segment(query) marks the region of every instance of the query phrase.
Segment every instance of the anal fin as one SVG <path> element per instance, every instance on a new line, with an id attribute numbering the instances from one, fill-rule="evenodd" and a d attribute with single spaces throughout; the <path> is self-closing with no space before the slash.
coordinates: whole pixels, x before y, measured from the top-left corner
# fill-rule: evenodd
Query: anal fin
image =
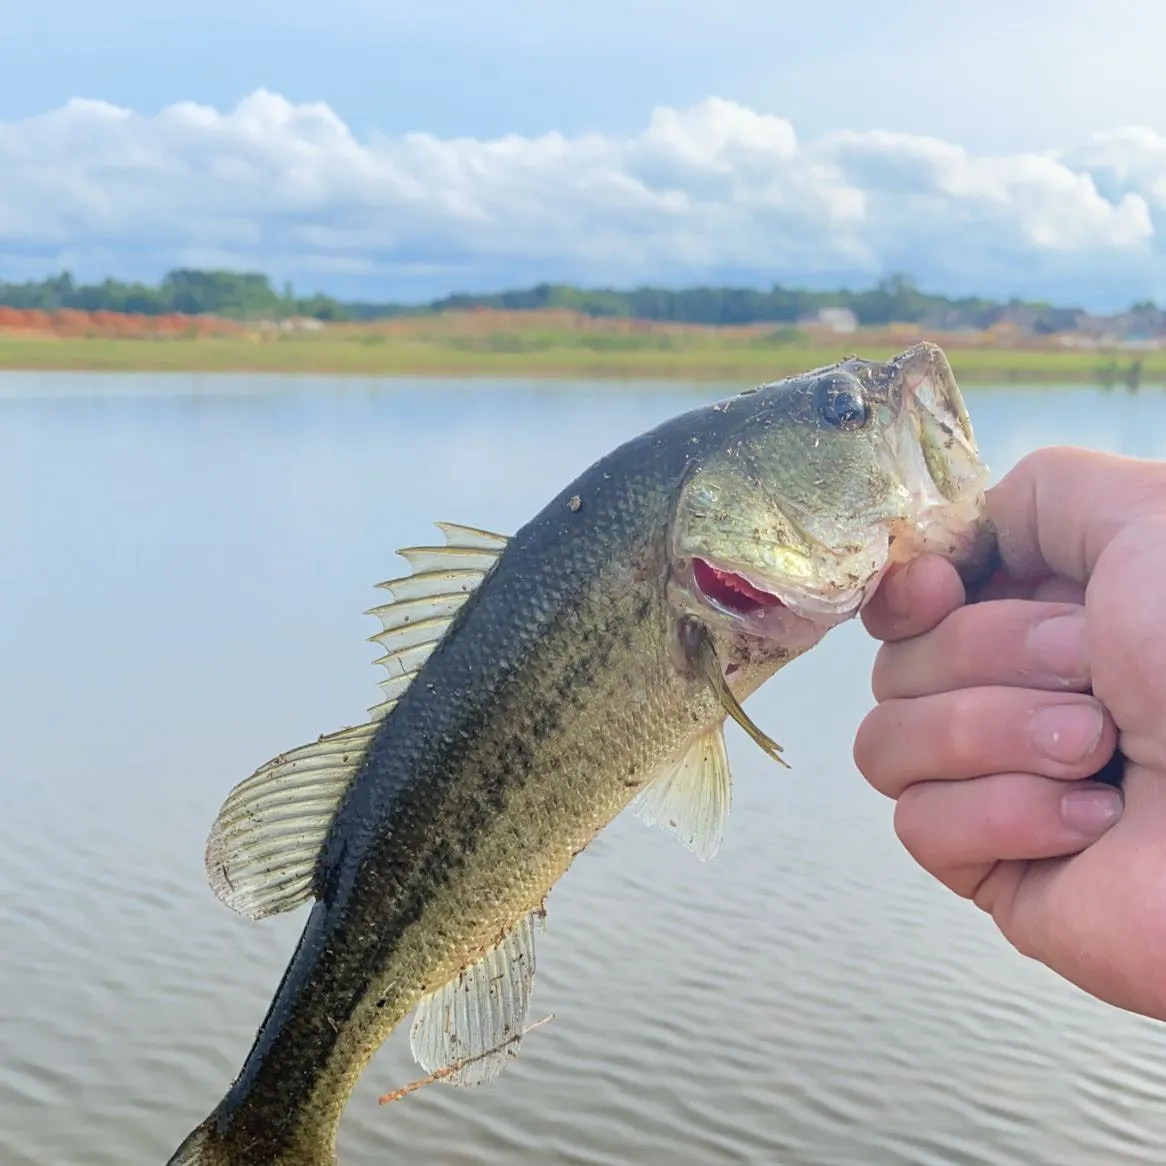
<path id="1" fill-rule="evenodd" d="M 427 1073 L 441 1073 L 440 1080 L 448 1084 L 472 1087 L 496 1077 L 517 1054 L 523 1037 L 535 972 L 534 913 L 526 915 L 490 952 L 419 1002 L 409 1036 L 414 1057 Z"/>

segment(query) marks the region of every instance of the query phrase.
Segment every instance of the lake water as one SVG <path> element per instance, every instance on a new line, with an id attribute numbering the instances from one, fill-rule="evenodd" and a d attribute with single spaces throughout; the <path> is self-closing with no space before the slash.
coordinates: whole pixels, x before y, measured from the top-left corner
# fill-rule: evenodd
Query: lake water
<path id="1" fill-rule="evenodd" d="M 124 1166 L 161 1163 L 216 1102 L 240 1066 L 303 923 L 303 914 L 248 924 L 217 903 L 206 884 L 201 860 L 208 827 L 229 787 L 279 750 L 358 719 L 375 698 L 373 584 L 404 570 L 394 548 L 433 539 L 432 519 L 511 531 L 600 453 L 700 398 L 684 387 L 0 374 L 0 1160 L 8 1166 Z M 736 800 L 721 853 L 707 865 L 635 819 L 620 819 L 585 852 L 551 896 L 532 1015 L 558 1014 L 496 1083 L 474 1092 L 433 1086 L 384 1108 L 376 1096 L 419 1076 L 402 1027 L 367 1070 L 342 1122 L 341 1164 L 751 1164 L 845 1166 L 1161 1163 L 1166 1136 L 1166 1028 L 1105 1008 L 1013 952 L 981 915 L 920 872 L 894 840 L 890 808 L 853 770 L 849 743 L 867 707 L 873 645 L 851 624 L 775 679 L 749 703 L 756 720 L 783 743 L 794 770 L 783 772 L 730 726 Z M 1032 447 L 1057 442 L 1166 457 L 1166 398 L 1076 388 L 969 392 L 984 455 L 999 472 Z"/>

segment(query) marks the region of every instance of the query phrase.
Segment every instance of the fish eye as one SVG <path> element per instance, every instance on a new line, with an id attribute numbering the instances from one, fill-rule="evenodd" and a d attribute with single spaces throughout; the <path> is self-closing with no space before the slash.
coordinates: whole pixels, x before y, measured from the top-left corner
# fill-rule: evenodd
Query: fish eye
<path id="1" fill-rule="evenodd" d="M 850 431 L 864 428 L 870 420 L 870 409 L 862 393 L 861 387 L 855 379 L 839 375 L 826 377 L 818 388 L 818 411 L 823 420 L 831 426 L 841 430 Z"/>

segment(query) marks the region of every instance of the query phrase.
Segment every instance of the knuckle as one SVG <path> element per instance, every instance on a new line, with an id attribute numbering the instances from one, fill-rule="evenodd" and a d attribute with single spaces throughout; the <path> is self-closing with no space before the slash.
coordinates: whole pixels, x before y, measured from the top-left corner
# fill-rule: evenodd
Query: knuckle
<path id="1" fill-rule="evenodd" d="M 880 703 L 894 697 L 901 687 L 900 666 L 903 654 L 897 645 L 884 644 L 876 654 L 871 676 L 871 689 L 875 700 Z"/>
<path id="2" fill-rule="evenodd" d="M 1008 941 L 1022 957 L 1038 962 L 1047 962 L 1046 946 L 1035 927 L 1017 927 L 1015 922 L 1016 916 L 1016 905 L 1013 898 L 993 888 L 991 896 L 987 898 L 986 904 L 979 904 L 993 919 Z"/>
<path id="3" fill-rule="evenodd" d="M 945 694 L 937 700 L 934 710 L 936 723 L 934 730 L 936 737 L 936 748 L 946 761 L 944 768 L 960 776 L 972 776 L 985 752 L 986 744 L 990 739 L 983 728 L 989 719 L 985 717 L 981 694 L 975 690 L 960 690 Z"/>
<path id="4" fill-rule="evenodd" d="M 902 730 L 902 702 L 893 701 L 876 706 L 864 719 L 856 733 L 852 753 L 857 768 L 870 785 L 885 796 L 895 797 L 901 786 L 903 775 L 910 766 L 902 745 L 909 737 Z"/>
<path id="5" fill-rule="evenodd" d="M 992 854 L 1003 855 L 1013 850 L 1018 836 L 1024 837 L 1030 825 L 1028 818 L 1023 812 L 1025 805 L 1025 784 L 1027 776 L 997 774 L 978 780 L 979 796 L 976 811 L 976 828 L 982 835 Z"/>
<path id="6" fill-rule="evenodd" d="M 940 864 L 937 859 L 934 833 L 927 828 L 927 788 L 923 785 L 908 787 L 896 801 L 893 818 L 895 832 L 900 842 L 916 862 L 930 873 L 936 874 Z"/>
<path id="7" fill-rule="evenodd" d="M 878 789 L 879 785 L 876 776 L 878 769 L 878 759 L 882 751 L 881 743 L 882 729 L 882 708 L 876 708 L 863 719 L 856 733 L 852 752 L 855 765 L 868 782 Z"/>
<path id="8" fill-rule="evenodd" d="M 1035 953 L 1026 942 L 1029 936 L 1013 934 L 1012 921 L 1016 894 L 1018 869 L 1015 864 L 993 864 L 969 896 L 977 907 L 992 918 L 1001 931 L 1020 954 L 1028 958 L 1035 958 Z"/>
<path id="9" fill-rule="evenodd" d="M 1067 475 L 1074 473 L 1080 466 L 1083 460 L 1087 460 L 1093 456 L 1075 447 L 1062 445 L 1050 445 L 1030 452 L 1021 458 L 1016 467 L 1022 475 L 1034 480 L 1049 479 L 1060 482 Z"/>
<path id="10" fill-rule="evenodd" d="M 945 673 L 955 680 L 978 676 L 981 670 L 980 666 L 984 636 L 980 610 L 972 607 L 959 609 L 949 619 L 944 626 L 946 634 L 940 649 L 940 665 Z"/>
<path id="11" fill-rule="evenodd" d="M 1061 445 L 1049 445 L 1030 452 L 1023 456 L 1018 463 L 1017 468 L 1021 467 L 1038 471 L 1046 471 L 1052 469 L 1059 468 L 1072 461 L 1076 455 L 1072 447 Z"/>
<path id="12" fill-rule="evenodd" d="M 1166 512 L 1166 468 L 1159 463 L 1147 463 L 1143 466 L 1139 464 L 1139 482 L 1142 487 L 1142 496 L 1139 500 L 1143 505 L 1137 508 L 1147 514 L 1159 516 Z"/>

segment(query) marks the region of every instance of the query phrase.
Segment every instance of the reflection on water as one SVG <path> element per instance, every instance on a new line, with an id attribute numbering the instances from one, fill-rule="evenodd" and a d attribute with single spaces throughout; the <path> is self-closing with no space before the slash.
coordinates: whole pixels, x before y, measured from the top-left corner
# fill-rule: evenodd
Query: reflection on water
<path id="1" fill-rule="evenodd" d="M 374 698 L 372 584 L 399 571 L 393 548 L 430 539 L 435 518 L 511 531 L 598 454 L 700 398 L 680 388 L 185 378 L 38 377 L 0 376 L 0 954 L 0 1160 L 13 1166 L 158 1164 L 214 1104 L 240 1065 L 301 927 L 303 914 L 250 925 L 213 900 L 200 865 L 206 832 L 227 789 L 276 751 L 359 718 Z M 737 795 L 723 850 L 705 866 L 665 836 L 622 818 L 583 855 L 551 897 L 533 1014 L 558 1013 L 499 1081 L 477 1092 L 432 1087 L 383 1109 L 376 1096 L 417 1076 L 402 1029 L 367 1071 L 342 1124 L 342 1163 L 499 1163 L 1050 1164 L 1159 1162 L 1166 1133 L 1166 1040 L 1160 1027 L 1104 1008 L 1011 952 L 983 918 L 920 873 L 893 840 L 889 808 L 853 771 L 848 742 L 867 705 L 871 644 L 850 625 L 774 680 L 750 704 L 756 719 L 781 740 L 795 769 L 784 773 L 730 726 Z M 1166 401 L 1161 396 L 1036 389 L 969 394 L 985 454 L 998 471 L 1038 444 L 1064 442 L 1166 456 Z"/>

